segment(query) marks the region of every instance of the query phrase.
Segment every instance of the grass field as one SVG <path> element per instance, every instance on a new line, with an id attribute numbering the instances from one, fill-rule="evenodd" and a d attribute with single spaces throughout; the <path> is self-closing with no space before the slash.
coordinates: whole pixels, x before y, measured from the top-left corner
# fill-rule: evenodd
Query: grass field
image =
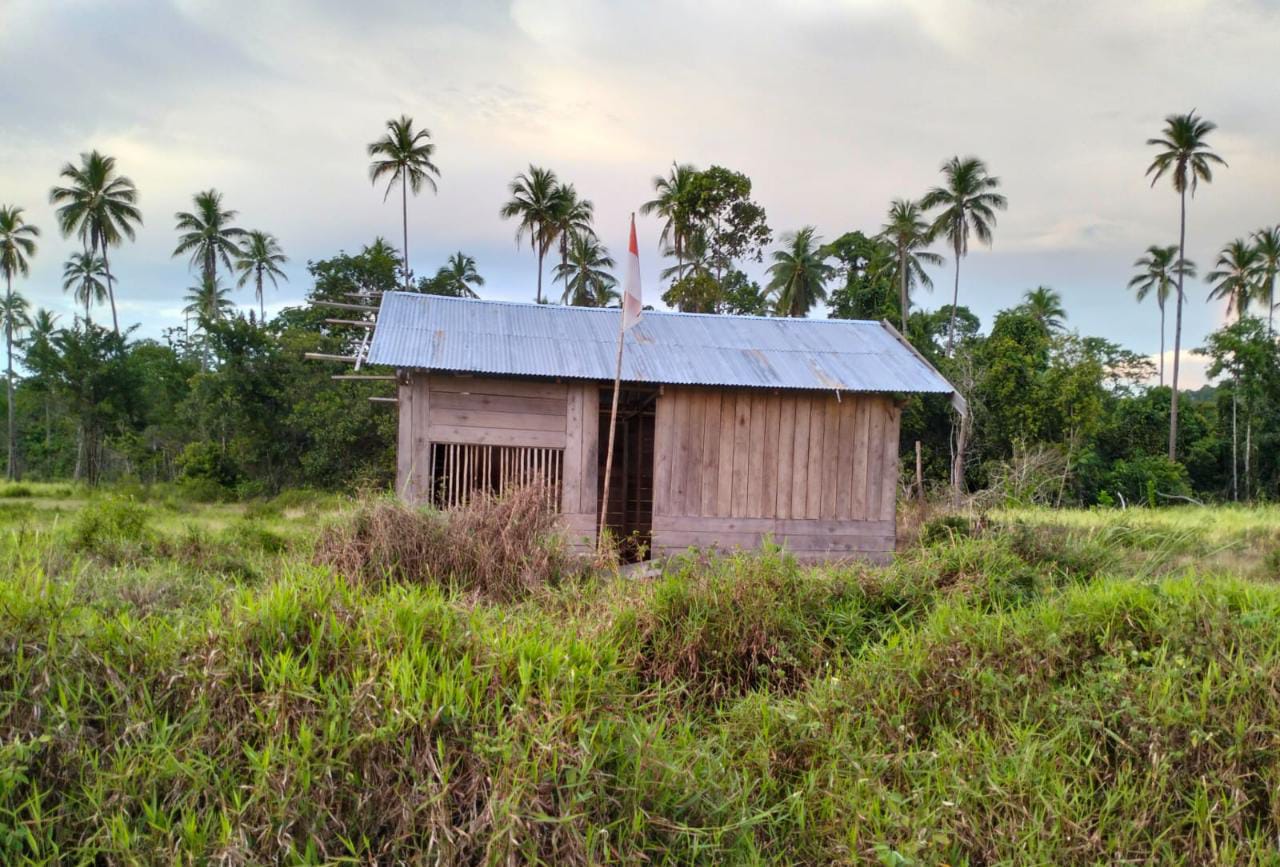
<path id="1" fill-rule="evenodd" d="M 978 520 L 934 520 L 890 567 L 799 568 L 781 552 L 675 561 L 654 580 L 580 569 L 548 555 L 507 566 L 511 583 L 427 574 L 438 538 L 465 549 L 475 527 L 455 531 L 383 505 L 301 493 L 251 505 L 195 505 L 155 490 L 88 495 L 67 485 L 0 488 L 0 863 L 779 863 L 986 864 L 1138 862 L 1280 863 L 1280 511 L 1274 508 L 995 513 Z M 333 569 L 324 552 L 363 553 L 386 545 L 377 570 Z"/>

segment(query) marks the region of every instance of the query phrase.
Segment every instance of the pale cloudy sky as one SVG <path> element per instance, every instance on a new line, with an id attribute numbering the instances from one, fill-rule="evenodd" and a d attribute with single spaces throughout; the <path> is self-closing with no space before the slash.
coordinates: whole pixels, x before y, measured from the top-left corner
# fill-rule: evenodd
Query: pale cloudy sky
<path id="1" fill-rule="evenodd" d="M 513 244 L 513 227 L 496 216 L 511 176 L 531 162 L 551 167 L 595 202 L 599 232 L 615 251 L 622 249 L 628 213 L 648 197 L 651 177 L 676 160 L 746 171 L 777 235 L 812 222 L 828 238 L 850 229 L 877 230 L 891 197 L 919 195 L 937 180 L 939 163 L 955 153 L 983 156 L 1010 199 L 991 250 L 976 248 L 962 266 L 961 298 L 985 320 L 1039 283 L 1064 294 L 1072 325 L 1153 354 L 1158 347 L 1157 312 L 1134 303 L 1125 287 L 1133 261 L 1148 244 L 1176 242 L 1177 199 L 1164 182 L 1152 191 L 1143 174 L 1164 115 L 1194 107 L 1221 126 L 1211 141 L 1230 164 L 1190 208 L 1189 255 L 1206 267 L 1224 242 L 1280 220 L 1280 8 L 1276 0 L 857 0 L 592 2 L 588 0 L 363 0 L 0 0 L 0 203 L 21 205 L 46 234 L 24 293 L 69 318 L 73 307 L 60 291 L 61 263 L 78 244 L 58 237 L 46 196 L 62 164 L 93 147 L 114 155 L 140 188 L 145 224 L 136 242 L 113 254 L 124 318 L 152 335 L 180 320 L 181 297 L 192 282 L 185 259 L 172 259 L 174 216 L 198 189 L 217 187 L 245 226 L 277 233 L 293 262 L 274 306 L 297 302 L 308 284 L 305 263 L 383 236 L 399 239 L 399 209 L 368 184 L 364 149 L 389 117 L 407 113 L 432 132 L 442 173 L 439 192 L 410 202 L 410 263 L 421 275 L 459 248 L 477 257 L 488 297 L 532 299 L 534 256 Z M 1186 342 L 1193 346 L 1223 315 L 1199 283 L 1191 287 Z M 641 221 L 642 261 L 647 295 L 658 296 L 657 222 Z M 940 286 L 924 305 L 945 303 L 951 263 L 934 275 Z"/>

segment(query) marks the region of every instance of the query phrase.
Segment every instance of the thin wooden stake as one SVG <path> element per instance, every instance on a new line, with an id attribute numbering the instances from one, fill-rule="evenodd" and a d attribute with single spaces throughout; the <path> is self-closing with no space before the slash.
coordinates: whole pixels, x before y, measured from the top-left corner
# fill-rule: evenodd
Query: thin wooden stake
<path id="1" fill-rule="evenodd" d="M 615 376 L 611 409 L 608 441 L 600 516 L 597 532 L 597 547 L 598 551 L 603 549 L 608 509 L 612 465 L 615 440 L 625 333 L 623 326 L 626 317 L 620 310 L 618 341 Z"/>

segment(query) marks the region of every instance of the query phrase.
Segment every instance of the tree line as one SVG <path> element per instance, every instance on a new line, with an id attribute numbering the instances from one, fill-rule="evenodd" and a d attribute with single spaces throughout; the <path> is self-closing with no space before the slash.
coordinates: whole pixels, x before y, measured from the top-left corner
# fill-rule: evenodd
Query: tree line
<path id="1" fill-rule="evenodd" d="M 1186 396 L 1178 382 L 1185 284 L 1198 270 L 1185 256 L 1187 203 L 1225 161 L 1208 146 L 1215 125 L 1193 113 L 1168 116 L 1147 171 L 1154 185 L 1167 177 L 1179 199 L 1179 243 L 1150 245 L 1128 284 L 1139 300 L 1154 299 L 1160 315 L 1159 386 L 1146 387 L 1157 367 L 1114 343 L 1069 332 L 1061 294 L 1047 286 L 1029 288 L 1020 304 L 997 314 L 988 332 L 960 300 L 961 266 L 971 241 L 990 246 L 1006 198 L 982 159 L 956 156 L 942 163 L 939 184 L 920 195 L 893 200 L 879 229 L 850 231 L 826 242 L 812 225 L 781 235 L 776 249 L 765 209 L 753 199 L 751 178 L 729 168 L 676 163 L 653 180 L 653 197 L 639 209 L 662 220 L 664 303 L 685 312 L 806 316 L 823 304 L 831 317 L 888 319 L 969 397 L 972 435 L 959 442 L 945 404 L 925 397 L 907 402 L 903 442 L 919 439 L 926 445 L 930 478 L 943 479 L 961 449 L 967 487 L 998 489 L 1010 497 L 1086 503 L 1155 498 L 1273 496 L 1277 493 L 1276 438 L 1280 389 L 1273 322 L 1280 227 L 1263 228 L 1225 245 L 1207 279 L 1212 299 L 1226 299 L 1233 320 L 1199 348 L 1224 384 Z M 63 287 L 84 311 L 66 328 L 47 310 L 32 311 L 13 283 L 27 275 L 41 235 L 18 206 L 0 206 L 0 268 L 6 279 L 2 316 L 6 342 L 7 470 L 12 479 L 24 469 L 41 478 L 175 480 L 223 496 L 302 484 L 328 486 L 389 480 L 393 424 L 366 399 L 387 386 L 371 383 L 333 386 L 325 372 L 300 361 L 307 350 L 349 353 L 364 334 L 299 307 L 266 317 L 264 289 L 284 277 L 286 255 L 272 233 L 242 228 L 216 188 L 196 193 L 191 210 L 174 214 L 175 257 L 186 257 L 195 276 L 182 325 L 167 329 L 162 341 L 136 340 L 119 325 L 109 251 L 134 237 L 142 222 L 136 187 L 110 157 L 94 151 L 65 166 L 50 193 L 60 232 L 83 243 L 64 265 Z M 416 277 L 408 266 L 408 198 L 440 180 L 431 133 L 401 115 L 367 149 L 370 181 L 385 185 L 384 202 L 400 187 L 403 245 L 397 250 L 380 237 L 358 251 L 308 263 L 311 300 L 333 300 L 394 289 L 476 298 L 485 285 L 474 258 L 458 250 L 430 276 Z M 549 256 L 561 303 L 594 306 L 617 304 L 615 263 L 593 228 L 594 204 L 550 169 L 531 165 L 513 178 L 498 216 L 514 223 L 516 244 L 530 248 L 537 265 L 534 301 L 548 303 L 542 280 Z M 932 312 L 913 308 L 916 290 L 933 288 L 927 268 L 943 266 L 952 258 L 952 302 Z M 253 289 L 256 308 L 237 315 L 223 276 Z M 1164 351 L 1166 304 L 1174 301 L 1173 372 L 1165 386 Z M 745 264 L 766 261 L 765 286 L 747 276 Z M 111 328 L 93 322 L 95 306 L 111 308 Z M 1156 427 L 1165 428 L 1165 449 L 1153 442 Z"/>

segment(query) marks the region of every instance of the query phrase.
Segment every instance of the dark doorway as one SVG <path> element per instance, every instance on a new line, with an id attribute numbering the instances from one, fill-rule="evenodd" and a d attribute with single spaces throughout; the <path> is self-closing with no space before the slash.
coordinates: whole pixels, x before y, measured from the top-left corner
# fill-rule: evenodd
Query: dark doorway
<path id="1" fill-rule="evenodd" d="M 608 509 L 605 524 L 619 542 L 622 558 L 630 563 L 649 559 L 652 537 L 655 405 L 659 392 L 657 387 L 624 386 L 620 394 Z M 609 387 L 601 389 L 600 396 L 598 469 L 599 495 L 603 498 L 605 470 L 613 390 Z"/>

